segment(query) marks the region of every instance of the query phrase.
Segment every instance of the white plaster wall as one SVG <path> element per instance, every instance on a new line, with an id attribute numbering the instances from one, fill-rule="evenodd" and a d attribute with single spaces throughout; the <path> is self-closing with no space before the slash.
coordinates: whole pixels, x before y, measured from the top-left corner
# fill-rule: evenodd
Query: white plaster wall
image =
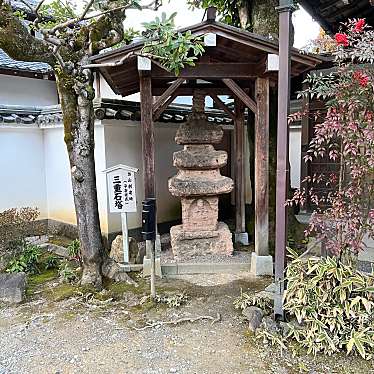
<path id="1" fill-rule="evenodd" d="M 289 138 L 289 152 L 290 166 L 291 188 L 300 188 L 301 170 L 301 128 L 300 126 L 290 127 Z"/>
<path id="2" fill-rule="evenodd" d="M 70 174 L 70 169 L 67 150 L 64 141 L 63 127 L 52 128 L 44 129 L 45 149 L 46 188 L 48 204 L 48 217 L 58 221 L 72 224 L 76 224 L 76 217 L 74 205 Z M 97 188 L 101 226 L 103 232 L 107 232 L 107 225 L 106 194 L 105 179 L 101 172 L 105 167 L 105 155 L 104 132 L 103 126 L 95 126 L 95 155 L 97 179 Z"/>
<path id="3" fill-rule="evenodd" d="M 135 167 L 139 169 L 136 180 L 137 196 L 137 205 L 138 209 L 137 213 L 128 213 L 128 219 L 129 228 L 134 228 L 141 227 L 141 204 L 144 197 L 144 193 L 142 171 L 142 152 L 140 124 L 138 122 L 122 121 L 105 121 L 105 127 L 106 156 L 107 168 L 120 163 Z M 155 165 L 158 218 L 158 222 L 165 222 L 180 218 L 180 204 L 179 199 L 174 198 L 168 190 L 168 178 L 174 175 L 176 171 L 172 164 L 173 156 L 173 152 L 181 148 L 174 141 L 175 133 L 178 127 L 176 124 L 164 124 L 156 123 L 155 128 Z M 109 232 L 121 231 L 120 215 L 116 214 L 109 214 Z"/>
<path id="4" fill-rule="evenodd" d="M 0 74 L 0 105 L 12 105 L 35 106 L 45 106 L 58 104 L 58 99 L 56 85 L 54 81 L 13 76 Z"/>
<path id="5" fill-rule="evenodd" d="M 15 207 L 17 208 L 29 206 L 39 208 L 40 212 L 40 218 L 47 218 L 47 208 L 43 144 L 43 133 L 37 128 L 4 128 L 0 127 L 0 179 L 1 183 L 0 204 L 0 211 Z"/>

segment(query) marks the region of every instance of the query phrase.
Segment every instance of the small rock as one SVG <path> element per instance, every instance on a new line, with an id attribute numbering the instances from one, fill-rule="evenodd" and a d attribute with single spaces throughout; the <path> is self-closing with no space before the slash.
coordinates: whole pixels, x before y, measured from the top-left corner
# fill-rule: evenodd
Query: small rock
<path id="1" fill-rule="evenodd" d="M 262 321 L 261 326 L 269 332 L 273 334 L 277 334 L 279 332 L 279 328 L 276 322 L 270 317 L 264 317 Z"/>
<path id="2" fill-rule="evenodd" d="M 133 238 L 129 236 L 129 259 L 130 263 L 141 264 L 143 263 L 143 259 L 145 255 L 145 249 L 139 248 L 137 241 Z M 124 262 L 123 242 L 122 235 L 118 235 L 113 241 L 111 246 L 110 257 L 117 262 Z"/>
<path id="3" fill-rule="evenodd" d="M 26 283 L 26 273 L 11 273 L 9 274 L 0 274 L 0 301 L 10 304 L 14 304 L 21 303 L 24 299 L 25 295 Z"/>
<path id="4" fill-rule="evenodd" d="M 264 315 L 263 310 L 259 308 L 254 306 L 251 306 L 244 309 L 243 308 L 242 314 L 249 323 L 248 324 L 249 329 L 253 332 L 255 332 L 260 326 Z"/>
<path id="5" fill-rule="evenodd" d="M 169 372 L 172 373 L 176 373 L 179 371 L 175 368 L 170 368 Z"/>

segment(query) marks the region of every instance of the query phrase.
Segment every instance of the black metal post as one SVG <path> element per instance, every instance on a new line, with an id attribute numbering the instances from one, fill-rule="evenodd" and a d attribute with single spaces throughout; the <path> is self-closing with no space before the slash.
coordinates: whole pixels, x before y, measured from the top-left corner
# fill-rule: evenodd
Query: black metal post
<path id="1" fill-rule="evenodd" d="M 289 145 L 288 118 L 290 102 L 290 85 L 291 67 L 290 44 L 291 19 L 292 13 L 295 8 L 292 0 L 280 0 L 278 9 L 279 13 L 279 63 L 278 86 L 278 116 L 277 149 L 276 200 L 276 232 L 275 255 L 275 284 L 276 288 L 274 304 L 274 314 L 275 318 L 283 318 L 283 302 L 285 261 L 287 238 L 287 208 L 285 205 L 288 195 L 289 163 Z"/>

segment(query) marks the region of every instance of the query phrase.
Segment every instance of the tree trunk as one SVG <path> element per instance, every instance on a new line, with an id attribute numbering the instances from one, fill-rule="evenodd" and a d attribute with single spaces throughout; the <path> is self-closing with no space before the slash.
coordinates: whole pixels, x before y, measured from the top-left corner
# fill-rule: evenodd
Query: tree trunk
<path id="1" fill-rule="evenodd" d="M 94 150 L 94 117 L 93 102 L 94 94 L 92 73 L 87 71 L 88 80 L 80 86 L 74 85 L 71 80 L 57 73 L 57 85 L 61 102 L 64 121 L 65 138 L 70 162 L 72 185 L 83 265 L 81 284 L 85 285 L 89 284 L 98 289 L 102 289 L 103 275 L 116 281 L 124 281 L 133 282 L 114 260 L 110 259 L 104 247 L 101 232 L 97 196 Z"/>

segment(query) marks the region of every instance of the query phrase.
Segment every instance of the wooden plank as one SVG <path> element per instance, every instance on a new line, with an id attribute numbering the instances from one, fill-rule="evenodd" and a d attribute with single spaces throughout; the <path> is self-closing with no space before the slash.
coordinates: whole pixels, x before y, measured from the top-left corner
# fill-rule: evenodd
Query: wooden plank
<path id="1" fill-rule="evenodd" d="M 236 224 L 235 233 L 242 233 L 246 232 L 245 221 L 245 197 L 244 193 L 245 189 L 244 184 L 245 183 L 244 178 L 244 123 L 245 119 L 244 112 L 245 108 L 241 101 L 236 98 L 235 101 L 235 125 L 234 129 L 235 139 L 235 161 L 234 165 L 235 175 L 235 218 Z"/>
<path id="2" fill-rule="evenodd" d="M 229 78 L 236 79 L 246 79 L 258 76 L 260 70 L 258 64 L 254 63 L 228 63 L 200 62 L 193 66 L 189 66 L 181 70 L 180 74 L 177 76 L 180 78 L 191 79 L 198 78 L 202 79 L 206 78 L 215 79 Z M 152 70 L 152 78 L 155 79 L 175 78 L 175 74 L 164 69 L 158 66 L 153 65 Z"/>
<path id="3" fill-rule="evenodd" d="M 155 197 L 155 166 L 154 143 L 154 127 L 152 109 L 153 102 L 151 78 L 150 72 L 142 71 L 144 72 L 139 72 L 140 86 L 141 127 L 142 144 L 143 164 L 143 178 L 144 182 L 145 198 L 150 198 Z"/>
<path id="4" fill-rule="evenodd" d="M 166 109 L 175 99 L 178 95 L 174 93 L 174 94 L 171 95 L 164 103 L 153 115 L 153 120 L 156 121 L 158 120 L 160 116 Z"/>
<path id="5" fill-rule="evenodd" d="M 231 79 L 222 79 L 222 80 L 241 101 L 254 113 L 256 113 L 257 107 L 256 102 L 246 94 L 246 92 L 236 83 Z"/>
<path id="6" fill-rule="evenodd" d="M 257 78 L 256 83 L 256 92 L 257 110 L 255 124 L 255 251 L 258 256 L 265 256 L 269 254 L 269 216 L 268 212 L 269 208 L 268 204 L 269 194 L 269 80 L 266 78 Z"/>
<path id="7" fill-rule="evenodd" d="M 235 116 L 234 114 L 227 106 L 216 94 L 212 93 L 209 95 L 220 109 L 227 113 L 229 117 L 233 120 L 235 120 Z"/>
<path id="8" fill-rule="evenodd" d="M 165 91 L 156 101 L 153 105 L 153 114 L 161 107 L 162 107 L 164 103 L 168 100 L 169 97 L 175 93 L 179 86 L 185 82 L 185 79 L 181 78 L 179 78 L 171 84 Z"/>

